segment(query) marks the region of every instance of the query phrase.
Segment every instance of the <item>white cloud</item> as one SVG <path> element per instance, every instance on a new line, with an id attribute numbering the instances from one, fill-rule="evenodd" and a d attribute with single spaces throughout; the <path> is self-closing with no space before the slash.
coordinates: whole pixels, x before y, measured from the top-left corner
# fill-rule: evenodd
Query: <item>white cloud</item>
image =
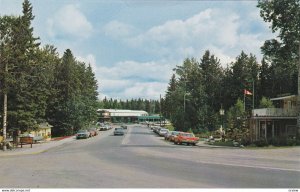
<path id="1" fill-rule="evenodd" d="M 207 9 L 185 20 L 170 20 L 161 25 L 155 26 L 135 37 L 128 38 L 126 41 L 129 46 L 135 48 L 144 50 L 146 53 L 165 58 L 171 58 L 175 60 L 181 60 L 187 57 L 201 57 L 205 50 L 218 47 L 217 51 L 220 56 L 221 61 L 224 65 L 240 54 L 242 50 L 256 55 L 260 55 L 260 47 L 265 39 L 259 34 L 252 33 L 248 31 L 246 32 L 241 30 L 247 21 L 244 17 L 241 19 L 239 15 L 234 12 L 229 12 L 228 10 L 218 9 Z M 253 20 L 254 14 L 249 19 Z M 211 50 L 212 54 L 217 54 Z"/>
<path id="2" fill-rule="evenodd" d="M 161 93 L 162 94 L 166 90 L 167 86 L 167 84 L 166 83 L 152 82 L 137 82 L 132 86 L 124 90 L 123 95 L 127 98 L 135 98 L 154 99 L 159 99 Z"/>
<path id="3" fill-rule="evenodd" d="M 48 19 L 47 23 L 48 25 L 48 34 L 53 37 L 54 36 L 63 36 L 61 35 L 67 36 L 72 35 L 70 36 L 85 38 L 89 37 L 92 32 L 93 28 L 91 23 L 90 23 L 82 12 L 80 12 L 79 7 L 75 5 L 71 4 L 70 4 L 63 7 L 55 13 L 54 17 Z"/>
<path id="4" fill-rule="evenodd" d="M 165 92 L 170 77 L 172 72 L 172 65 L 166 61 L 148 62 L 124 61 L 115 64 L 114 66 L 106 67 L 104 66 L 98 67 L 98 79 L 100 83 L 100 93 L 105 92 L 108 97 L 119 98 L 123 99 L 134 98 L 159 98 L 159 95 Z"/>
<path id="5" fill-rule="evenodd" d="M 123 23 L 116 20 L 113 20 L 105 25 L 102 29 L 105 35 L 114 38 L 122 38 L 134 35 L 136 28 L 128 24 Z"/>
<path id="6" fill-rule="evenodd" d="M 165 61 L 147 62 L 125 61 L 121 62 L 118 62 L 116 65 L 108 67 L 100 67 L 99 70 L 102 75 L 111 79 L 138 79 L 141 81 L 167 81 L 169 78 L 172 71 L 172 66 L 174 66 L 170 63 L 166 63 Z"/>
<path id="7" fill-rule="evenodd" d="M 96 60 L 94 55 L 93 54 L 89 54 L 84 57 L 80 56 L 75 57 L 78 59 L 76 60 L 78 60 L 85 63 L 87 65 L 91 65 L 92 68 L 94 73 L 98 72 L 99 69 L 98 68 L 96 64 Z"/>
<path id="8" fill-rule="evenodd" d="M 119 99 L 141 98 L 150 99 L 158 99 L 160 94 L 164 94 L 170 77 L 172 73 L 172 67 L 177 64 L 173 62 L 170 63 L 164 60 L 160 61 L 145 62 L 129 61 L 125 61 L 119 62 L 112 66 L 103 66 L 97 65 L 96 57 L 92 54 L 88 54 L 84 56 L 75 56 L 78 60 L 86 63 L 87 64 L 91 64 L 93 70 L 96 74 L 96 78 L 98 82 L 99 90 L 99 98 L 103 98 L 105 97 Z"/>

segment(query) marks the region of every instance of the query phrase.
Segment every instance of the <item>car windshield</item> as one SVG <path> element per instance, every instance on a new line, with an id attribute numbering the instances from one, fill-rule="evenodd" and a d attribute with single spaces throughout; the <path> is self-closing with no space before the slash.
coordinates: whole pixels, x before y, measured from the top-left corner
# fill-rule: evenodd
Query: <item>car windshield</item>
<path id="1" fill-rule="evenodd" d="M 190 133 L 185 133 L 183 134 L 182 135 L 182 136 L 187 137 L 194 137 L 194 135 Z"/>
<path id="2" fill-rule="evenodd" d="M 176 131 L 172 132 L 172 135 L 177 135 L 181 132 L 177 132 Z"/>

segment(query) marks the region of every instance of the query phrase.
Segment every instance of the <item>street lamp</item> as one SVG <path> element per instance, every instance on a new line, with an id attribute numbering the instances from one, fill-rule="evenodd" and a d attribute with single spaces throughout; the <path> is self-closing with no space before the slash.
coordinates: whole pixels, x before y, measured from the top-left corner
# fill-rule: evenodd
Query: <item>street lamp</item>
<path id="1" fill-rule="evenodd" d="M 220 129 L 222 136 L 223 139 L 223 133 L 225 132 L 225 128 L 223 132 L 223 117 L 225 113 L 225 111 L 222 106 L 221 104 L 221 108 L 219 112 L 221 117 L 221 128 Z"/>
<path id="2" fill-rule="evenodd" d="M 184 95 L 184 114 L 183 118 L 184 116 L 183 121 L 183 128 L 185 131 L 185 118 L 186 106 L 186 102 L 185 104 L 186 99 L 186 95 L 190 95 L 189 91 L 188 93 L 187 91 Z"/>

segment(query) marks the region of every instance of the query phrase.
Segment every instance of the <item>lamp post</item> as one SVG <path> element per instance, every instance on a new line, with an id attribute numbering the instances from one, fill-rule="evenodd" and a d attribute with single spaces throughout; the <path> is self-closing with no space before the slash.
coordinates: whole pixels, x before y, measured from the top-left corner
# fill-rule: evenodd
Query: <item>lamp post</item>
<path id="1" fill-rule="evenodd" d="M 222 140 L 224 141 L 225 140 L 224 135 L 225 137 L 225 128 L 223 131 L 223 117 L 225 113 L 225 111 L 222 106 L 221 104 L 221 108 L 219 112 L 221 117 L 221 128 L 220 128 Z"/>
<path id="2" fill-rule="evenodd" d="M 7 149 L 6 143 L 7 133 L 7 93 L 6 91 L 8 90 L 6 90 L 4 91 L 3 110 L 3 151 L 6 151 Z M 7 63 L 5 63 L 5 72 L 7 76 L 8 68 Z M 4 89 L 4 86 L 3 87 Z"/>
<path id="3" fill-rule="evenodd" d="M 297 110 L 298 112 L 297 117 L 298 119 L 297 124 L 297 128 L 296 137 L 299 138 L 300 132 L 300 38 L 298 41 L 299 45 L 299 49 L 298 52 L 299 50 L 298 59 L 299 59 L 298 66 L 298 89 L 297 93 L 298 91 L 297 102 Z"/>
<path id="4" fill-rule="evenodd" d="M 187 92 L 185 93 L 184 94 L 184 109 L 183 122 L 183 128 L 185 131 L 185 118 L 186 106 L 186 102 L 185 104 L 186 99 L 186 95 L 191 95 L 189 94 L 191 93 Z"/>

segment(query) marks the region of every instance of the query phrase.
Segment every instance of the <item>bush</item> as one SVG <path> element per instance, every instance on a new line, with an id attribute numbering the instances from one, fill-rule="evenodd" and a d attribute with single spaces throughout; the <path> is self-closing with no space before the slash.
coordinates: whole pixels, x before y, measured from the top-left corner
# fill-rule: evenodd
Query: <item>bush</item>
<path id="1" fill-rule="evenodd" d="M 242 138 L 241 143 L 241 145 L 247 146 L 251 144 L 252 143 L 250 139 L 248 138 Z"/>
<path id="2" fill-rule="evenodd" d="M 296 139 L 288 138 L 286 141 L 287 146 L 296 146 Z"/>
<path id="3" fill-rule="evenodd" d="M 281 138 L 273 138 L 268 141 L 269 144 L 275 146 L 296 146 L 297 144 L 297 140 L 293 138 L 279 137 Z"/>
<path id="4" fill-rule="evenodd" d="M 219 146 L 228 146 L 233 147 L 234 146 L 232 141 L 217 141 L 213 143 L 212 144 L 212 145 Z"/>
<path id="5" fill-rule="evenodd" d="M 260 139 L 254 142 L 254 143 L 257 147 L 261 147 L 268 146 L 268 143 L 266 139 L 264 138 L 260 138 Z"/>
<path id="6" fill-rule="evenodd" d="M 284 142 L 280 137 L 279 139 L 277 138 L 272 138 L 268 140 L 268 143 L 271 145 L 275 146 L 279 146 Z"/>
<path id="7" fill-rule="evenodd" d="M 173 125 L 167 125 L 164 127 L 170 131 L 174 131 L 174 129 Z"/>

